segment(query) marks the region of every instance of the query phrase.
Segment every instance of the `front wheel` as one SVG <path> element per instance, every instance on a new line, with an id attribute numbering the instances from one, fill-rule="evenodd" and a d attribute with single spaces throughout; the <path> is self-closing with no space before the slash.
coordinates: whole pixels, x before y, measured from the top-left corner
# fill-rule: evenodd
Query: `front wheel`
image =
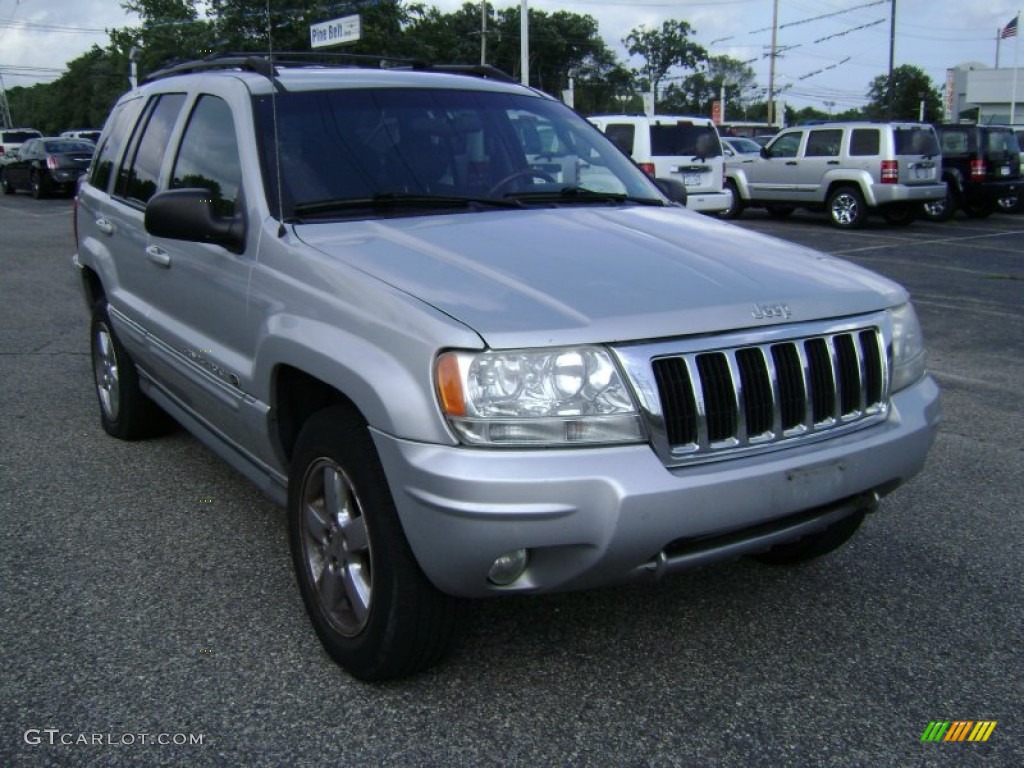
<path id="1" fill-rule="evenodd" d="M 750 556 L 755 560 L 771 565 L 795 565 L 815 559 L 833 551 L 847 542 L 859 528 L 865 516 L 866 511 L 859 511 L 833 524 L 821 531 L 808 535 L 793 542 L 778 545 L 765 552 Z"/>
<path id="2" fill-rule="evenodd" d="M 862 196 L 856 188 L 848 186 L 843 186 L 836 189 L 830 194 L 827 203 L 827 209 L 831 223 L 841 229 L 854 229 L 863 226 L 867 217 L 867 208 Z"/>
<path id="3" fill-rule="evenodd" d="M 917 206 L 911 203 L 895 203 L 887 206 L 883 209 L 883 216 L 889 225 L 900 226 L 906 226 L 912 223 L 916 219 L 917 211 Z"/>
<path id="4" fill-rule="evenodd" d="M 384 473 L 365 422 L 351 409 L 337 405 L 312 416 L 299 433 L 290 467 L 288 508 L 290 544 L 300 592 L 314 628 L 327 653 L 359 680 L 374 681 L 411 675 L 435 664 L 447 653 L 455 633 L 458 602 L 435 589 L 419 567 L 404 534 Z"/>

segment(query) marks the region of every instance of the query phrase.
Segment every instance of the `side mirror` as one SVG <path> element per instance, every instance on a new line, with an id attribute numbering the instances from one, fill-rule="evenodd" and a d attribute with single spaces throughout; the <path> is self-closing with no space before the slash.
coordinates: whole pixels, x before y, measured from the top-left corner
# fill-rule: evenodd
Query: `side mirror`
<path id="1" fill-rule="evenodd" d="M 685 206 L 687 202 L 687 191 L 685 185 L 680 181 L 676 179 L 666 178 L 655 178 L 654 181 L 659 188 L 672 202 L 676 202 Z"/>
<path id="2" fill-rule="evenodd" d="M 235 253 L 243 253 L 245 245 L 245 224 L 243 216 L 223 217 L 214 213 L 213 193 L 203 188 L 182 188 L 169 190 L 156 194 L 148 201 L 144 220 L 146 231 L 155 236 L 187 241 L 217 244 Z"/>

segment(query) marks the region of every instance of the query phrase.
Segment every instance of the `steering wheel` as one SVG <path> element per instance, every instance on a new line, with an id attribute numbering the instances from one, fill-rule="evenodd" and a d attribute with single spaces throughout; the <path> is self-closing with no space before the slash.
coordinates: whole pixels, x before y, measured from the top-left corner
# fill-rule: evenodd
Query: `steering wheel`
<path id="1" fill-rule="evenodd" d="M 553 183 L 557 180 L 549 174 L 536 168 L 525 168 L 514 172 L 494 184 L 486 195 L 493 197 L 501 190 L 515 180 L 521 178 L 539 179 L 545 182 Z"/>

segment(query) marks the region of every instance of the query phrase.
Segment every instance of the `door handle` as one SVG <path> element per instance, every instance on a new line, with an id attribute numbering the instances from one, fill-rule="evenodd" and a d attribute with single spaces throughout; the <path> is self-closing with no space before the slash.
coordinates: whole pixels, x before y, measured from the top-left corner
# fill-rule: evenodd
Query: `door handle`
<path id="1" fill-rule="evenodd" d="M 158 246 L 152 245 L 146 248 L 147 257 L 155 265 L 166 268 L 170 266 L 171 262 L 170 255 L 164 250 Z"/>
<path id="2" fill-rule="evenodd" d="M 114 226 L 111 222 L 104 218 L 100 218 L 95 221 L 97 229 L 103 233 L 111 236 L 114 232 Z"/>
<path id="3" fill-rule="evenodd" d="M 798 162 L 794 160 L 791 160 L 786 162 L 787 167 L 788 166 L 794 166 L 798 165 Z"/>
<path id="4" fill-rule="evenodd" d="M 840 161 L 836 160 L 831 160 L 826 162 L 829 165 L 840 165 Z"/>

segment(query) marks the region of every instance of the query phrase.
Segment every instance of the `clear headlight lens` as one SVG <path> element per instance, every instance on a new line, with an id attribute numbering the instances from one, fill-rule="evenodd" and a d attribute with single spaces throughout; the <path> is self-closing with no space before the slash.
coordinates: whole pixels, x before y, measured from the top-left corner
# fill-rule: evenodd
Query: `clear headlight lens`
<path id="1" fill-rule="evenodd" d="M 896 392 L 916 382 L 924 375 L 926 367 L 926 357 L 923 336 L 919 322 L 910 302 L 890 311 L 893 331 L 892 348 L 893 373 L 891 391 Z"/>
<path id="2" fill-rule="evenodd" d="M 467 444 L 499 446 L 601 444 L 643 441 L 645 437 L 638 410 L 610 354 L 604 348 L 584 346 L 541 350 L 518 350 L 498 352 L 446 352 L 437 359 L 435 374 L 438 396 L 442 410 L 460 439 Z"/>

